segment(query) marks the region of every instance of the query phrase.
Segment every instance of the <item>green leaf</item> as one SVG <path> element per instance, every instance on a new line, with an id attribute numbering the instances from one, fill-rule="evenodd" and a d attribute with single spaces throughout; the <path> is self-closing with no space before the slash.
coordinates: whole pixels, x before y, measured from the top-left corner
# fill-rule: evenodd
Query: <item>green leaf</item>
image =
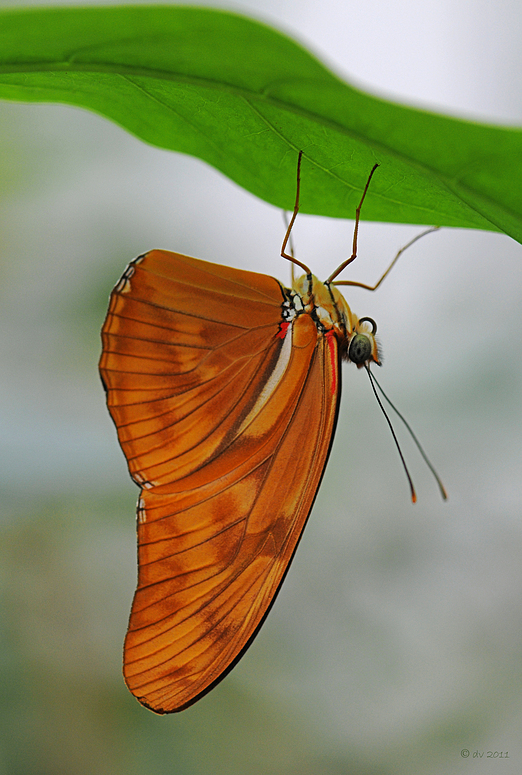
<path id="1" fill-rule="evenodd" d="M 67 103 L 88 108 L 106 116 L 149 143 L 200 157 L 253 193 L 280 208 L 293 209 L 297 150 L 303 150 L 301 211 L 351 219 L 372 165 L 380 164 L 364 208 L 364 219 L 502 230 L 522 242 L 522 131 L 467 122 L 404 107 L 369 96 L 342 82 L 301 46 L 269 27 L 234 14 L 199 7 L 133 7 L 67 8 L 0 12 L 0 99 Z"/>

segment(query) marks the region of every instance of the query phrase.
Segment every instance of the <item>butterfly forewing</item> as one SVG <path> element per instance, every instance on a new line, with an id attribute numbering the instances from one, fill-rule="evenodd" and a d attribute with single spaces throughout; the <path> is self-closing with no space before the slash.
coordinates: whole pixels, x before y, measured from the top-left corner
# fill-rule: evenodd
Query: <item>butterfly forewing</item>
<path id="1" fill-rule="evenodd" d="M 114 290 L 103 332 L 104 349 L 100 365 L 109 405 L 132 476 L 142 487 L 138 507 L 138 581 L 125 646 L 124 672 L 129 688 L 141 702 L 160 713 L 186 708 L 222 678 L 251 642 L 275 597 L 297 546 L 322 476 L 334 431 L 340 386 L 336 338 L 321 333 L 309 314 L 301 314 L 288 325 L 283 320 L 284 289 L 275 279 L 161 251 L 153 251 L 130 266 Z"/>

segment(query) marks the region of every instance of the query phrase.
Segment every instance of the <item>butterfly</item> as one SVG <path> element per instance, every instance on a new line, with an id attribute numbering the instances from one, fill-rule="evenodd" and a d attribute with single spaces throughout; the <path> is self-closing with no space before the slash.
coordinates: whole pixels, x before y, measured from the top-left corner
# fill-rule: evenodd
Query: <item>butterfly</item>
<path id="1" fill-rule="evenodd" d="M 102 332 L 103 346 L 100 369 L 109 408 L 132 478 L 140 488 L 137 511 L 138 579 L 124 649 L 124 677 L 131 692 L 143 705 L 160 714 L 183 710 L 212 689 L 240 659 L 260 629 L 288 571 L 320 485 L 334 437 L 341 391 L 341 360 L 346 360 L 360 367 L 381 363 L 374 320 L 355 316 L 333 281 L 339 272 L 355 258 L 360 209 L 370 181 L 370 175 L 357 210 L 353 254 L 324 284 L 285 250 L 299 206 L 301 153 L 298 162 L 296 206 L 280 253 L 305 271 L 291 288 L 266 275 L 219 265 L 163 250 L 152 250 L 131 262 L 113 291 Z"/>

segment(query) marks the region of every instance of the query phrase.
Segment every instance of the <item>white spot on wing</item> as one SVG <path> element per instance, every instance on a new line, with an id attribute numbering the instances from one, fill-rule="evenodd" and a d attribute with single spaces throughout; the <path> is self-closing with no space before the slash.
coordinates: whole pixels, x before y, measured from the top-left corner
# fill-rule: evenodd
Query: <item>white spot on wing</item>
<path id="1" fill-rule="evenodd" d="M 146 513 L 144 500 L 141 497 L 138 501 L 138 511 L 137 509 L 138 522 L 142 524 L 146 522 L 147 517 Z"/>
<path id="2" fill-rule="evenodd" d="M 118 293 L 128 293 L 131 289 L 131 285 L 130 281 L 135 273 L 135 268 L 138 264 L 142 262 L 146 255 L 141 255 L 128 264 L 122 276 L 116 285 L 114 291 Z"/>
<path id="3" fill-rule="evenodd" d="M 132 477 L 136 483 L 145 489 L 151 489 L 158 485 L 158 482 L 146 480 L 144 476 L 139 472 L 132 473 Z"/>

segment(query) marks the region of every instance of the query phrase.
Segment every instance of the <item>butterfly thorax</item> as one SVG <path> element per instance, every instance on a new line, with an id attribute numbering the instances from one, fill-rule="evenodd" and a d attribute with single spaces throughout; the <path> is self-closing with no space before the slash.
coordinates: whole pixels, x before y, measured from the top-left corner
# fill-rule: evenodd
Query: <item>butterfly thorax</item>
<path id="1" fill-rule="evenodd" d="M 326 333 L 333 330 L 338 342 L 342 359 L 355 362 L 359 368 L 371 361 L 380 364 L 380 357 L 378 345 L 375 337 L 376 325 L 371 319 L 364 318 L 360 320 L 351 310 L 348 304 L 336 286 L 331 283 L 324 283 L 313 275 L 303 275 L 294 281 L 292 291 L 292 305 L 294 314 L 308 313 L 314 320 L 320 333 Z"/>

